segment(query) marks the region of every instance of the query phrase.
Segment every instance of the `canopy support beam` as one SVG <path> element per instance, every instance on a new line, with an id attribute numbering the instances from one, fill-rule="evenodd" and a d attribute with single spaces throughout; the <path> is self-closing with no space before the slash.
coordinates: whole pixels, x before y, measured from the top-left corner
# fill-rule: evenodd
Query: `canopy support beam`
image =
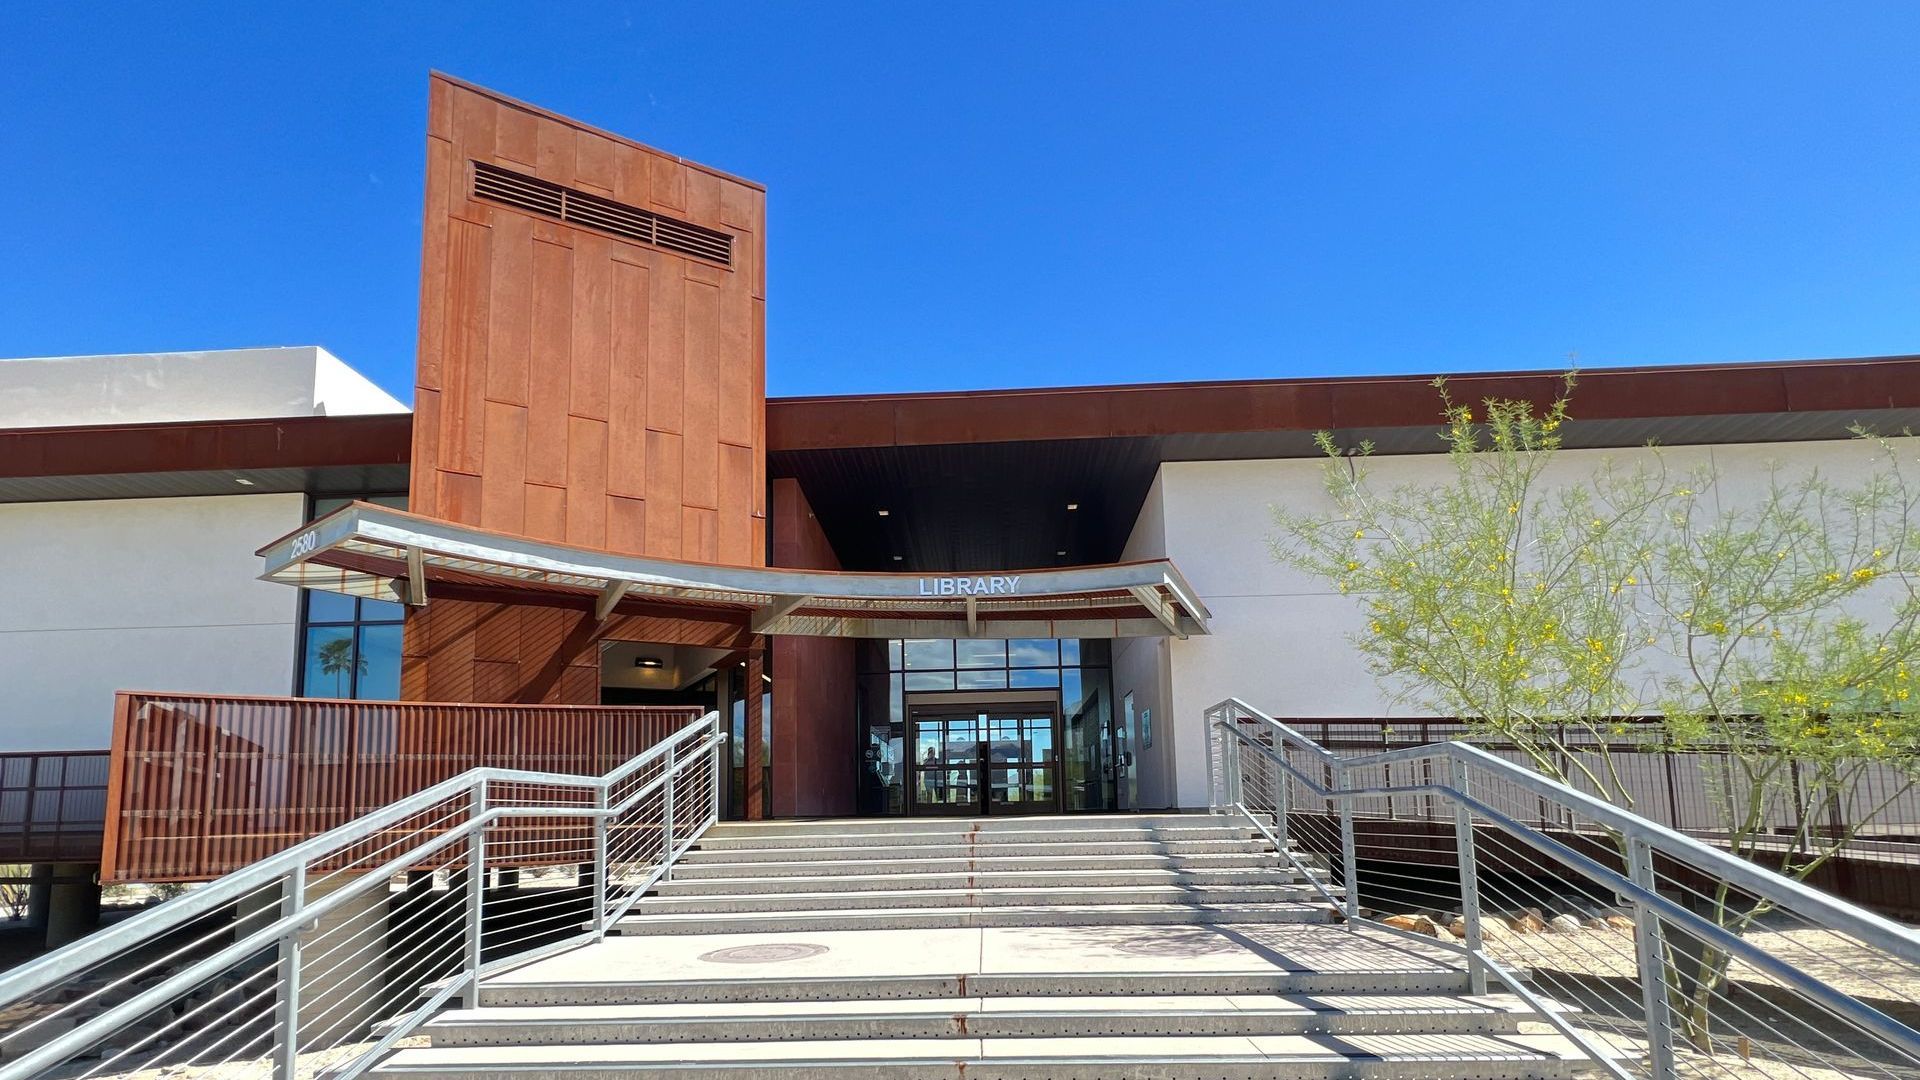
<path id="1" fill-rule="evenodd" d="M 1173 636 L 1184 640 L 1189 636 L 1180 626 L 1179 619 L 1170 600 L 1164 598 L 1152 586 L 1136 585 L 1127 587 L 1137 601 L 1166 627 Z"/>
<path id="2" fill-rule="evenodd" d="M 425 607 L 428 601 L 426 576 L 423 551 L 419 546 L 408 546 L 406 550 L 407 586 L 406 605 L 413 607 Z"/>
<path id="3" fill-rule="evenodd" d="M 964 601 L 967 631 L 969 637 L 979 636 L 979 623 L 977 605 L 977 600 L 972 596 L 967 596 Z"/>
<path id="4" fill-rule="evenodd" d="M 805 595 L 776 596 L 774 602 L 756 609 L 750 623 L 751 631 L 756 634 L 766 634 L 770 627 L 800 607 L 811 598 Z"/>
<path id="5" fill-rule="evenodd" d="M 604 622 L 609 618 L 615 608 L 631 589 L 634 582 L 622 580 L 609 580 L 595 601 L 594 614 L 597 623 Z"/>

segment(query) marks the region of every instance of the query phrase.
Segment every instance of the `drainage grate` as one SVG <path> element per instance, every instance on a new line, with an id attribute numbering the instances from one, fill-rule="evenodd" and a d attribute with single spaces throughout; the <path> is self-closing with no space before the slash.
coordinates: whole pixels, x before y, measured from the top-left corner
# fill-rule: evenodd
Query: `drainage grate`
<path id="1" fill-rule="evenodd" d="M 733 236 L 529 176 L 483 162 L 474 161 L 473 196 L 503 204 L 730 267 Z"/>

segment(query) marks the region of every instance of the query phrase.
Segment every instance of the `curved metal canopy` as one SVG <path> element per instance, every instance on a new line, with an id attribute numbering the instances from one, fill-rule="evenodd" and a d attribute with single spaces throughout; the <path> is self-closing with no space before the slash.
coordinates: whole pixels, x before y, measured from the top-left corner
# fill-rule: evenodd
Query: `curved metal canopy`
<path id="1" fill-rule="evenodd" d="M 871 573 L 726 566 L 625 555 L 513 536 L 357 501 L 258 550 L 265 563 L 262 579 L 308 588 L 419 605 L 453 588 L 465 596 L 498 592 L 500 602 L 552 600 L 556 593 L 590 603 L 602 620 L 647 599 L 739 612 L 755 633 L 847 637 L 1025 637 L 1102 638 L 1206 634 L 1208 613 L 1168 559 L 1079 567 L 947 574 Z"/>

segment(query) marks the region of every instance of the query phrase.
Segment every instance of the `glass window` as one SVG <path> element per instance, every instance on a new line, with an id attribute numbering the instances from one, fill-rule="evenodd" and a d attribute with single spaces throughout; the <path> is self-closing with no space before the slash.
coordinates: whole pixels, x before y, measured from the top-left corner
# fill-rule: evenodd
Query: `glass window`
<path id="1" fill-rule="evenodd" d="M 1058 666 L 1061 661 L 1057 641 L 1050 639 L 1020 639 L 1008 642 L 1009 665 L 1013 667 L 1031 667 Z"/>
<path id="2" fill-rule="evenodd" d="M 359 598 L 323 591 L 304 592 L 304 629 L 298 691 L 305 696 L 394 700 L 400 696 L 401 650 L 405 609 L 401 603 Z M 326 516 L 355 500 L 350 497 L 325 497 L 312 500 L 312 518 Z M 404 510 L 405 496 L 362 496 L 361 500 Z"/>
<path id="3" fill-rule="evenodd" d="M 362 625 L 359 630 L 359 671 L 355 696 L 362 699 L 397 700 L 400 694 L 402 624 L 397 622 Z"/>
<path id="4" fill-rule="evenodd" d="M 902 670 L 902 642 L 896 639 L 887 641 L 887 646 L 889 661 L 888 670 L 895 671 Z"/>
<path id="5" fill-rule="evenodd" d="M 904 642 L 905 668 L 910 671 L 918 669 L 952 669 L 955 665 L 954 641 L 950 638 L 929 640 L 909 640 Z"/>
<path id="6" fill-rule="evenodd" d="M 356 659 L 354 632 L 352 626 L 317 626 L 307 629 L 304 653 L 303 689 L 307 697 L 353 698 Z"/>
<path id="7" fill-rule="evenodd" d="M 1002 668 L 992 670 L 962 670 L 957 673 L 957 688 L 962 690 L 975 689 L 998 689 L 1007 687 L 1007 672 Z"/>
<path id="8" fill-rule="evenodd" d="M 307 592 L 307 618 L 310 623 L 335 622 L 352 622 L 355 618 L 355 598 L 341 594 L 316 590 Z"/>
<path id="9" fill-rule="evenodd" d="M 905 688 L 908 692 L 931 690 L 955 690 L 955 672 L 949 671 L 932 671 L 910 672 L 905 675 Z"/>
<path id="10" fill-rule="evenodd" d="M 1026 669 L 1014 669 L 1010 674 L 1012 687 L 1054 687 L 1060 685 L 1060 672 L 1057 668 Z"/>
<path id="11" fill-rule="evenodd" d="M 955 642 L 957 668 L 1004 668 L 1007 664 L 1007 644 L 1004 640 L 960 639 Z"/>
<path id="12" fill-rule="evenodd" d="M 1081 642 L 1077 639 L 1064 639 L 1059 642 L 1060 656 L 1060 661 L 1063 667 L 1077 666 L 1081 664 Z"/>

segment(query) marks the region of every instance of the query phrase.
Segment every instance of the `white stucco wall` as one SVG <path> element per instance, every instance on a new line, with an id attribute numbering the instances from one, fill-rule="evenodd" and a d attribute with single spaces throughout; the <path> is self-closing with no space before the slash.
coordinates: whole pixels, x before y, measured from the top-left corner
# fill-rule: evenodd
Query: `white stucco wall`
<path id="1" fill-rule="evenodd" d="M 407 407 L 323 349 L 313 346 L 187 352 L 43 358 L 0 359 L 0 428 L 43 427 L 406 412 Z"/>
<path id="2" fill-rule="evenodd" d="M 0 750 L 105 748 L 109 740 L 114 690 L 133 689 L 284 695 L 292 692 L 299 590 L 255 580 L 260 570 L 255 548 L 301 524 L 306 500 L 299 493 L 0 505 L 0 724 Z"/>
<path id="3" fill-rule="evenodd" d="M 1162 522 L 1165 549 L 1210 610 L 1212 635 L 1168 642 L 1168 686 L 1161 689 L 1165 719 L 1156 711 L 1156 728 L 1176 733 L 1172 761 L 1165 763 L 1183 807 L 1206 805 L 1202 710 L 1226 697 L 1240 697 L 1277 716 L 1373 717 L 1418 714 L 1418 706 L 1395 706 L 1349 643 L 1364 624 L 1356 601 L 1272 560 L 1266 541 L 1275 531 L 1271 508 L 1283 504 L 1298 510 L 1330 509 L 1318 459 L 1164 463 L 1154 486 L 1160 500 L 1136 524 L 1136 535 L 1151 519 Z M 1665 448 L 1660 453 L 1667 468 L 1682 471 L 1710 464 L 1719 476 L 1713 492 L 1722 503 L 1755 498 L 1765 490 L 1769 465 L 1778 462 L 1789 479 L 1814 468 L 1841 482 L 1879 449 L 1872 443 L 1845 441 Z M 1443 477 L 1447 462 L 1438 454 L 1374 459 L 1370 464 L 1376 482 L 1389 485 Z M 1575 482 L 1608 459 L 1624 466 L 1647 450 L 1593 450 L 1563 452 L 1548 482 Z M 1903 439 L 1909 459 L 1920 441 Z"/>

